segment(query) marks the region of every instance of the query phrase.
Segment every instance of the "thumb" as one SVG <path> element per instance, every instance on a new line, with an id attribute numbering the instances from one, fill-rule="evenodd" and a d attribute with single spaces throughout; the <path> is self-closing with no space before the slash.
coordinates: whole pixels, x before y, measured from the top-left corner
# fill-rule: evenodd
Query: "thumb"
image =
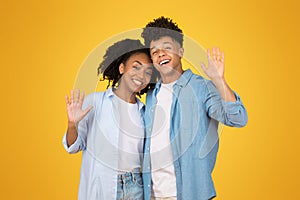
<path id="1" fill-rule="evenodd" d="M 206 73 L 207 70 L 206 65 L 202 62 L 201 61 L 200 65 L 203 71 Z"/>
<path id="2" fill-rule="evenodd" d="M 84 109 L 83 115 L 85 116 L 93 107 L 94 106 L 89 106 L 85 111 Z"/>

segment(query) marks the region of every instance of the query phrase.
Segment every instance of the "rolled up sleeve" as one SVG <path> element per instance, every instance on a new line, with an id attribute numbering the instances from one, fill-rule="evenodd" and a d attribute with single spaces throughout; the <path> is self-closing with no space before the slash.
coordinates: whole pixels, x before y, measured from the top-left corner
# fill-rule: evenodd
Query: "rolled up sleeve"
<path id="1" fill-rule="evenodd" d="M 205 101 L 207 112 L 208 110 L 208 115 L 212 118 L 228 126 L 237 127 L 242 127 L 246 125 L 248 120 L 248 118 L 246 110 L 241 100 L 240 96 L 236 93 L 234 92 L 235 95 L 237 100 L 234 102 L 227 102 L 222 99 L 219 93 L 211 81 L 209 81 L 207 85 L 207 93 Z"/>
<path id="2" fill-rule="evenodd" d="M 242 127 L 246 125 L 248 121 L 248 117 L 247 112 L 241 100 L 240 96 L 236 93 L 234 93 L 236 97 L 237 100 L 234 102 L 227 102 L 222 99 L 222 105 L 223 105 L 226 117 L 226 121 L 225 124 L 229 126 L 240 127 Z"/>
<path id="3" fill-rule="evenodd" d="M 72 145 L 68 146 L 67 143 L 66 136 L 66 132 L 63 137 L 63 138 L 62 142 L 65 149 L 68 153 L 73 154 L 78 152 L 83 149 L 83 145 L 81 144 L 83 144 L 81 139 L 79 135 L 76 140 Z"/>

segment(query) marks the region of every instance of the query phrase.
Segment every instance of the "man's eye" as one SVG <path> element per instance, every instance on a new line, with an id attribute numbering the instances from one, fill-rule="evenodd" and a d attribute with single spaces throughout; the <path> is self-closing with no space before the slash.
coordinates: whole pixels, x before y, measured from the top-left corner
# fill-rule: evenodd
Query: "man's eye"
<path id="1" fill-rule="evenodd" d="M 157 51 L 155 51 L 151 53 L 153 54 L 151 55 L 156 55 L 157 53 Z"/>

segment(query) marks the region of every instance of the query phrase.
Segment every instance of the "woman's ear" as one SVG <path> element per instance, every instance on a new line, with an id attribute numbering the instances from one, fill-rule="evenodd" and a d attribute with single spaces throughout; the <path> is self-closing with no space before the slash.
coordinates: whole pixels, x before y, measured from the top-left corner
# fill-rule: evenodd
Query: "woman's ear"
<path id="1" fill-rule="evenodd" d="M 179 55 L 182 59 L 184 52 L 184 48 L 182 46 L 179 50 Z"/>
<path id="2" fill-rule="evenodd" d="M 123 74 L 125 69 L 125 67 L 123 63 L 122 62 L 119 66 L 119 70 L 120 74 Z"/>

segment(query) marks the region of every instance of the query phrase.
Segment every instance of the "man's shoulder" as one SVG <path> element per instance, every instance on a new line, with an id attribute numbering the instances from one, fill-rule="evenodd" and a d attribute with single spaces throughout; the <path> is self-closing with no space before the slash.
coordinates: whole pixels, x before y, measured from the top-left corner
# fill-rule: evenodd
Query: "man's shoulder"
<path id="1" fill-rule="evenodd" d="M 191 75 L 191 77 L 188 83 L 191 86 L 195 86 L 199 88 L 200 87 L 206 86 L 208 84 L 209 80 L 203 77 L 202 75 L 196 74 L 192 72 Z"/>
<path id="2" fill-rule="evenodd" d="M 198 74 L 192 73 L 192 79 L 194 79 L 198 81 L 202 81 L 206 80 L 204 77 Z"/>

